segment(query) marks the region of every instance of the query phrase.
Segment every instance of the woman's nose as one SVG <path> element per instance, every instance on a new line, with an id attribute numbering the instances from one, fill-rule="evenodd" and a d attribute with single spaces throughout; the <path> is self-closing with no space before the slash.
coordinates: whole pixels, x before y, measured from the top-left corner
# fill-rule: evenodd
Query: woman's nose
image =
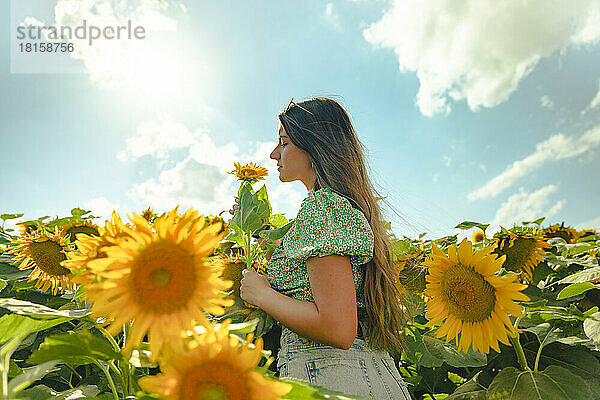
<path id="1" fill-rule="evenodd" d="M 272 159 L 277 160 L 278 158 L 278 156 L 277 147 L 271 152 L 270 157 Z"/>

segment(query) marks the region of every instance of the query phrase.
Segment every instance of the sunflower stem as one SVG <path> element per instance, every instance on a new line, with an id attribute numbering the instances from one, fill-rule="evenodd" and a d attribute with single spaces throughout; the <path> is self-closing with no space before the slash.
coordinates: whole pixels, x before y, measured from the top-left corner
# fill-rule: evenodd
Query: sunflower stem
<path id="1" fill-rule="evenodd" d="M 534 365 L 534 372 L 537 372 L 538 370 L 539 362 L 543 347 L 544 347 L 541 343 L 537 353 Z"/>
<path id="2" fill-rule="evenodd" d="M 126 380 L 126 390 L 124 387 L 124 391 L 129 395 L 132 389 L 131 385 L 132 377 L 132 366 L 128 359 L 127 362 L 121 363 L 120 361 L 118 365 L 124 369 L 123 373 Z M 126 323 L 123 327 L 123 344 L 129 336 L 129 331 L 130 325 Z M 133 367 L 133 371 L 136 369 Z"/>
<path id="3" fill-rule="evenodd" d="M 509 340 L 515 349 L 516 355 L 517 355 L 517 359 L 521 367 L 524 371 L 531 371 L 531 370 L 528 365 L 527 362 L 524 352 L 519 340 L 520 336 L 518 333 L 516 337 L 509 335 L 508 336 Z"/>
<path id="4" fill-rule="evenodd" d="M 120 353 L 121 349 L 117 342 L 116 342 L 114 338 L 106 329 L 99 325 L 100 324 L 95 323 L 95 327 L 103 334 L 111 344 L 114 350 L 118 353 Z"/>
<path id="5" fill-rule="evenodd" d="M 119 379 L 123 394 L 126 396 L 129 394 L 126 385 L 124 377 L 121 371 L 116 367 L 112 361 L 111 360 L 108 364 L 110 369 L 119 377 Z"/>
<path id="6" fill-rule="evenodd" d="M 115 385 L 109 370 L 105 369 L 98 360 L 91 358 L 90 359 L 91 361 L 100 368 L 105 375 L 107 379 L 112 392 L 113 396 L 115 400 L 119 400 L 118 393 Z"/>
<path id="7" fill-rule="evenodd" d="M 251 235 L 247 233 L 246 232 L 245 238 L 247 239 L 246 242 L 246 269 L 250 270 L 251 268 L 252 263 L 251 260 L 251 256 L 250 252 L 251 248 L 250 249 Z"/>

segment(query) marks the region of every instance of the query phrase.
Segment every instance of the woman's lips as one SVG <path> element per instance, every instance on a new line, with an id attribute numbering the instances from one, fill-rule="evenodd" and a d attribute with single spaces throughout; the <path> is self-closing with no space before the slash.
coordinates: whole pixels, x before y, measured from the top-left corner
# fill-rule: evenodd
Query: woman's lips
<path id="1" fill-rule="evenodd" d="M 279 166 L 278 169 L 278 171 L 283 167 L 281 166 Z"/>

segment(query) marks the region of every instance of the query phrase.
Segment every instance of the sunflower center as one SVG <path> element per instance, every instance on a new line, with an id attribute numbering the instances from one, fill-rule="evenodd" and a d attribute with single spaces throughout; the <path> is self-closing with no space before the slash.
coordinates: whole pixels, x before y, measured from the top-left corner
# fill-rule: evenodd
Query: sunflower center
<path id="1" fill-rule="evenodd" d="M 40 242 L 31 242 L 29 245 L 31 256 L 37 267 L 49 275 L 56 276 L 66 275 L 70 273 L 68 269 L 60 265 L 61 261 L 66 260 L 66 257 L 60 245 L 50 240 Z"/>
<path id="2" fill-rule="evenodd" d="M 484 277 L 469 266 L 465 266 L 458 264 L 447 269 L 444 273 L 441 280 L 441 294 L 451 313 L 463 321 L 470 322 L 481 322 L 487 319 L 491 314 L 494 309 L 496 297 L 494 287 L 484 279 Z"/>
<path id="3" fill-rule="evenodd" d="M 506 259 L 503 265 L 508 271 L 519 271 L 531 258 L 534 254 L 536 246 L 535 245 L 535 239 L 531 238 L 524 238 L 520 237 L 515 239 L 512 245 L 503 252 L 506 254 Z"/>
<path id="4" fill-rule="evenodd" d="M 195 366 L 187 370 L 181 381 L 181 400 L 243 400 L 248 399 L 249 391 L 246 384 L 246 379 L 235 366 L 224 363 L 208 362 Z"/>
<path id="5" fill-rule="evenodd" d="M 168 270 L 162 269 L 158 269 L 151 272 L 150 276 L 150 280 L 158 286 L 164 286 L 168 284 L 172 277 L 172 275 Z"/>
<path id="6" fill-rule="evenodd" d="M 183 247 L 170 241 L 165 240 L 152 243 L 138 253 L 133 262 L 134 266 L 132 270 L 132 281 L 134 295 L 140 307 L 150 312 L 162 314 L 177 312 L 186 307 L 195 292 L 197 284 L 196 265 L 193 255 Z"/>

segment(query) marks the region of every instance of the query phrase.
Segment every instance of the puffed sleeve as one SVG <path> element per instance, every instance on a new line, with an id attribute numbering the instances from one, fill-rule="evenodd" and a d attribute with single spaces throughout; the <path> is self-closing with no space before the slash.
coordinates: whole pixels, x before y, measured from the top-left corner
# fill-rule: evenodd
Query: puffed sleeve
<path id="1" fill-rule="evenodd" d="M 348 199 L 328 189 L 324 188 L 310 193 L 303 202 L 293 226 L 288 233 L 286 254 L 290 258 L 304 261 L 311 257 L 335 254 L 349 256 L 352 265 L 360 265 L 372 260 L 374 240 L 372 230 L 364 214 L 360 210 L 353 208 Z"/>

